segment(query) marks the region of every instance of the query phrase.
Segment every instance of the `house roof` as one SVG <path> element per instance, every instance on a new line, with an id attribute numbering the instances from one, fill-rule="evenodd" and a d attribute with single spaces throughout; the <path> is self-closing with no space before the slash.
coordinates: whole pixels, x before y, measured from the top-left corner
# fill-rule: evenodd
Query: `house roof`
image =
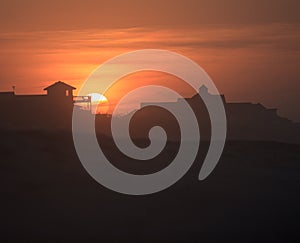
<path id="1" fill-rule="evenodd" d="M 0 95 L 14 95 L 14 92 L 9 91 L 7 92 L 0 92 Z"/>
<path id="2" fill-rule="evenodd" d="M 59 86 L 64 86 L 68 88 L 70 88 L 74 90 L 76 89 L 76 88 L 65 83 L 61 81 L 57 81 L 59 82 L 56 82 L 53 84 L 43 89 L 46 90 Z"/>

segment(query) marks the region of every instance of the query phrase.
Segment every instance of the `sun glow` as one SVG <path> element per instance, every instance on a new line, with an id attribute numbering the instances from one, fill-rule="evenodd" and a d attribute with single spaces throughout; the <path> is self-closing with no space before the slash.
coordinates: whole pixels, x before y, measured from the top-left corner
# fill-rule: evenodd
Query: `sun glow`
<path id="1" fill-rule="evenodd" d="M 103 114 L 107 113 L 109 106 L 107 97 L 101 94 L 97 93 L 92 93 L 87 95 L 91 97 L 91 107 L 92 113 L 97 114 Z"/>
<path id="2" fill-rule="evenodd" d="M 91 101 L 93 105 L 96 104 L 104 103 L 108 102 L 108 100 L 104 95 L 97 93 L 92 93 L 87 95 L 91 97 Z"/>

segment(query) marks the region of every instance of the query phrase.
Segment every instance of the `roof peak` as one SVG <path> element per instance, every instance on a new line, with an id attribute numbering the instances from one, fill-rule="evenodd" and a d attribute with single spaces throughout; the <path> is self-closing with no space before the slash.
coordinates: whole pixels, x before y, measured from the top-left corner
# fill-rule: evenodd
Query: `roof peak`
<path id="1" fill-rule="evenodd" d="M 49 88 L 53 88 L 54 86 L 61 85 L 66 86 L 70 88 L 75 90 L 76 88 L 70 85 L 65 83 L 66 82 L 58 81 L 49 86 L 45 88 L 44 89 L 44 90 L 48 90 Z"/>

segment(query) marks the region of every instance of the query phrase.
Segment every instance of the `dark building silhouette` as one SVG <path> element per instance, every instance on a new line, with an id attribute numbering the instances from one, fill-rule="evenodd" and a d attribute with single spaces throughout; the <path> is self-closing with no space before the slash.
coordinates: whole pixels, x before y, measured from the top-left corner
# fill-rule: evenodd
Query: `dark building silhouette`
<path id="1" fill-rule="evenodd" d="M 11 129 L 49 129 L 54 130 L 69 129 L 71 126 L 71 121 L 74 99 L 73 92 L 76 88 L 69 85 L 63 82 L 59 81 L 45 88 L 46 94 L 40 95 L 18 95 L 14 92 L 0 92 L 0 110 L 3 115 L 0 122 L 0 126 Z"/>
<path id="2" fill-rule="evenodd" d="M 76 88 L 69 85 L 63 82 L 59 81 L 45 88 L 46 94 L 40 95 L 16 95 L 15 92 L 0 92 L 0 109 L 1 115 L 0 128 L 28 130 L 36 129 L 51 130 L 71 130 L 72 118 L 72 113 L 75 103 L 85 103 L 91 110 L 91 97 L 87 96 L 74 96 L 73 92 Z M 294 123 L 288 119 L 278 116 L 277 109 L 268 109 L 259 103 L 255 104 L 251 103 L 235 103 L 227 102 L 224 95 L 221 95 L 225 108 L 227 119 L 227 139 L 234 140 L 268 140 L 300 143 L 300 127 L 299 123 Z M 180 137 L 179 127 L 172 115 L 161 108 L 156 107 L 160 102 L 156 103 L 142 103 L 140 108 L 133 117 L 132 122 L 134 125 L 130 131 L 133 138 L 142 138 L 146 137 L 150 128 L 155 125 L 162 125 L 167 131 L 169 140 L 178 140 Z M 189 98 L 181 98 L 174 102 L 164 102 L 164 107 L 181 106 L 184 99 L 187 101 L 193 110 L 198 120 L 202 139 L 209 140 L 211 132 L 210 121 L 206 107 L 202 100 L 201 95 L 209 99 L 215 99 L 216 95 L 210 94 L 204 85 L 199 89 L 199 93 Z M 111 117 L 106 115 L 96 115 L 96 130 L 100 133 L 110 136 L 110 125 Z M 83 110 L 88 116 L 92 113 Z M 78 106 L 79 110 L 83 106 Z"/>
<path id="3" fill-rule="evenodd" d="M 300 143 L 300 124 L 292 122 L 291 120 L 281 117 L 277 114 L 277 109 L 269 109 L 259 103 L 255 104 L 250 102 L 246 103 L 237 103 L 227 102 L 224 95 L 220 95 L 224 105 L 227 119 L 227 138 L 233 140 L 268 140 Z M 164 107 L 179 106 L 182 104 L 182 100 L 185 99 L 192 108 L 198 120 L 202 139 L 209 140 L 211 127 L 208 112 L 204 103 L 202 100 L 201 96 L 205 97 L 208 99 L 215 99 L 218 95 L 210 94 L 205 86 L 199 88 L 199 93 L 189 98 L 181 98 L 176 101 L 178 102 L 163 102 Z M 155 103 L 151 102 L 152 103 L 141 103 L 141 111 L 152 105 L 154 107 L 149 109 L 142 115 L 144 121 L 143 126 L 147 126 L 147 122 L 150 123 L 153 115 L 152 112 L 155 106 L 161 104 L 160 102 Z M 172 119 L 166 115 L 165 115 L 165 120 Z M 176 134 L 176 132 L 174 131 L 169 134 Z M 134 134 L 138 137 L 138 131 Z M 151 116 L 147 116 L 147 113 L 152 114 Z M 174 126 L 173 130 L 178 129 Z M 159 116 L 163 116 L 162 112 Z M 167 127 L 170 131 L 170 126 Z"/>
<path id="4" fill-rule="evenodd" d="M 63 82 L 59 81 L 43 89 L 46 91 L 47 91 L 47 97 L 51 99 L 55 99 L 72 101 L 73 99 L 73 90 L 77 89 Z"/>

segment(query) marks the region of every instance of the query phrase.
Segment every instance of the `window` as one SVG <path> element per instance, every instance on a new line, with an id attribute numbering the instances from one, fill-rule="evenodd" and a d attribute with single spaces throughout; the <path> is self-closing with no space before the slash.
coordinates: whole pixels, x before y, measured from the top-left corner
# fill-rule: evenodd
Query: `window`
<path id="1" fill-rule="evenodd" d="M 68 98 L 69 94 L 69 90 L 66 90 L 66 95 Z"/>

